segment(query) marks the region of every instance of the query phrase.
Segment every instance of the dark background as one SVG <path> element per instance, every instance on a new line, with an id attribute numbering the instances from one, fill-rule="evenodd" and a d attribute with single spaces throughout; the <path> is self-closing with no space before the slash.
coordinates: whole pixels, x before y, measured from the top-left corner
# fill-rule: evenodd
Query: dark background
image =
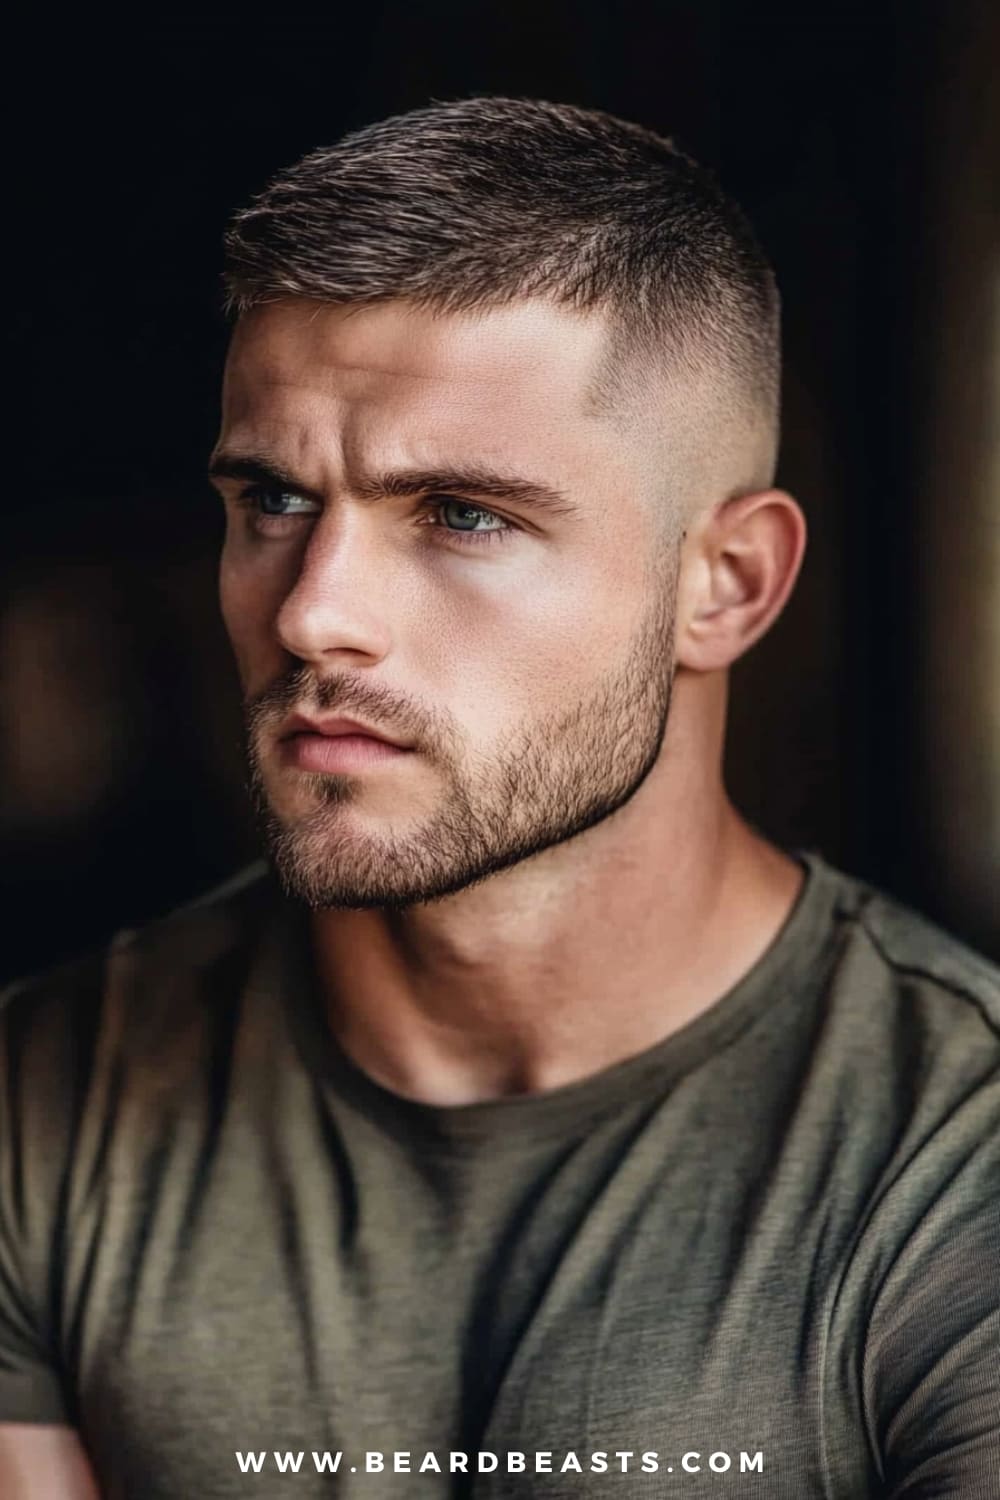
<path id="1" fill-rule="evenodd" d="M 8 580 L 0 609 L 0 839 L 7 976 L 44 966 L 203 890 L 253 853 L 241 783 L 237 689 L 213 595 L 222 514 L 201 476 L 214 433 L 226 332 L 219 310 L 220 239 L 227 216 L 276 169 L 355 126 L 437 99 L 482 92 L 529 95 L 601 107 L 659 129 L 711 166 L 748 210 L 777 268 L 785 308 L 785 410 L 780 482 L 802 501 L 811 525 L 811 551 L 796 596 L 774 631 L 736 670 L 728 767 L 736 800 L 775 839 L 811 847 L 902 897 L 978 946 L 1000 957 L 995 875 L 1000 864 L 1000 466 L 997 200 L 1000 161 L 989 96 L 1000 53 L 988 3 L 808 5 L 802 10 L 730 3 L 445 3 L 327 6 L 298 21 L 287 7 L 211 20 L 39 21 L 8 58 L 9 80 L 24 96 L 6 206 L 17 262 L 5 302 L 15 332 L 11 486 L 3 519 Z"/>

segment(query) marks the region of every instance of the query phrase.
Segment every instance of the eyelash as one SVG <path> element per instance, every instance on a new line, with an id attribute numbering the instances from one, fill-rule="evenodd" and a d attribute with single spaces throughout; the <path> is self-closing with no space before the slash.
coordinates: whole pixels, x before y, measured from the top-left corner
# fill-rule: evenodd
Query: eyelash
<path id="1" fill-rule="evenodd" d="M 438 498 L 428 497 L 421 502 L 421 510 L 427 513 L 437 512 L 447 503 L 456 502 L 484 516 L 504 522 L 503 529 L 480 531 L 451 531 L 439 523 L 430 525 L 429 530 L 443 532 L 449 539 L 457 537 L 460 546 L 481 544 L 507 540 L 517 529 L 496 512 L 456 496 L 445 495 Z M 254 513 L 258 523 L 289 521 L 295 517 L 268 515 L 254 508 L 264 496 L 294 492 L 269 490 L 261 486 L 252 486 L 241 493 L 237 502 L 240 507 Z"/>

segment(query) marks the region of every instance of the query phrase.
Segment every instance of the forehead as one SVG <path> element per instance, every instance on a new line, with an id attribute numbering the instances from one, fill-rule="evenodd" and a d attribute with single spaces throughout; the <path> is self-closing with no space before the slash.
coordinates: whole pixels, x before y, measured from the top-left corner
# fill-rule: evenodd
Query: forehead
<path id="1" fill-rule="evenodd" d="M 292 445 L 300 457 L 336 446 L 346 463 L 364 448 L 378 447 L 379 458 L 436 459 L 459 446 L 480 457 L 489 453 L 589 463 L 608 453 L 609 425 L 587 409 L 586 390 L 605 346 L 604 319 L 580 315 L 540 301 L 524 302 L 475 314 L 439 314 L 400 301 L 350 308 L 292 299 L 252 309 L 237 322 L 229 349 L 223 393 L 223 435 L 228 443 Z"/>

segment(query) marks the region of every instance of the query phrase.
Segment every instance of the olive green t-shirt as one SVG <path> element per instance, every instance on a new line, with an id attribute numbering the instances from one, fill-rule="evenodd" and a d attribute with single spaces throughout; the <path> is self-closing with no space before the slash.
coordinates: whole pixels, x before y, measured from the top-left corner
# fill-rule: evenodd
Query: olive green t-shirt
<path id="1" fill-rule="evenodd" d="M 1000 976 L 995 968 L 913 914 L 807 853 L 807 881 L 782 931 L 751 972 L 699 1017 L 638 1055 L 555 1091 L 451 1108 L 417 1104 L 378 1085 L 338 1051 L 325 1019 L 300 912 L 283 898 L 263 864 L 163 920 L 119 936 L 105 953 L 12 988 L 0 1013 L 0 1419 L 77 1425 L 107 1500 L 219 1500 L 247 1496 L 386 1500 L 390 1497 L 765 1497 L 778 1500 L 1000 1498 Z"/>

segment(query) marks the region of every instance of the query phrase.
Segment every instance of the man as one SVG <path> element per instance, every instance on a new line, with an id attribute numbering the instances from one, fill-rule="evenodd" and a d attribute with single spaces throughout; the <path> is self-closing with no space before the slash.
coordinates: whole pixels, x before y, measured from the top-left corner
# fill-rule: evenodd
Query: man
<path id="1" fill-rule="evenodd" d="M 0 1488 L 5 1497 L 684 1495 L 980 1497 L 1000 1495 L 997 1252 L 1000 985 L 994 967 L 812 853 L 774 848 L 728 802 L 720 773 L 728 669 L 773 623 L 794 585 L 806 534 L 797 502 L 772 484 L 778 437 L 778 301 L 772 275 L 743 217 L 705 172 L 653 133 L 597 111 L 487 96 L 434 105 L 360 130 L 281 174 L 230 230 L 226 281 L 235 323 L 211 473 L 227 512 L 220 594 L 246 697 L 250 780 L 271 860 L 95 957 L 17 987 L 3 1009 L 0 1220 Z"/>

